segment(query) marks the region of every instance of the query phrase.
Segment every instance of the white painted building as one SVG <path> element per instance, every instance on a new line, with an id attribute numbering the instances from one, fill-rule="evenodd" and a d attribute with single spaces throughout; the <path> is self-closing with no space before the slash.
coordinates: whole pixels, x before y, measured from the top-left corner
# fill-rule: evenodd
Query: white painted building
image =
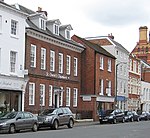
<path id="1" fill-rule="evenodd" d="M 103 36 L 93 37 L 85 38 L 90 41 L 99 44 L 101 46 L 110 53 L 114 56 L 116 57 L 116 76 L 117 80 L 116 87 L 116 100 L 118 108 L 122 109 L 123 110 L 127 110 L 128 108 L 128 101 L 127 103 L 128 97 L 128 80 L 129 70 L 128 66 L 129 62 L 129 51 L 128 51 L 119 43 L 115 41 L 113 36 L 112 35 L 108 36 Z"/>
<path id="2" fill-rule="evenodd" d="M 141 81 L 141 107 L 142 111 L 146 111 L 149 112 L 150 110 L 150 83 L 148 82 Z"/>
<path id="3" fill-rule="evenodd" d="M 7 4 L 2 1 L 0 1 L 0 114 L 4 112 L 4 111 L 19 110 L 24 110 L 24 97 L 25 87 L 27 79 L 25 79 L 24 61 L 25 49 L 25 33 L 26 19 L 27 15 L 21 12 L 17 9 Z"/>

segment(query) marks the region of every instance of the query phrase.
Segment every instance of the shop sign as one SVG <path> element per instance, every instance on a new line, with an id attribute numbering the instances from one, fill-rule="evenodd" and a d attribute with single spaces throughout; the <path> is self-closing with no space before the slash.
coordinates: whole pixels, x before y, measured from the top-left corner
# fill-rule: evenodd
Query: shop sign
<path id="1" fill-rule="evenodd" d="M 97 97 L 96 101 L 97 99 L 97 101 L 106 102 L 114 102 L 114 97 L 108 97 L 102 96 L 104 97 L 99 96 L 101 97 Z"/>
<path id="2" fill-rule="evenodd" d="M 46 76 L 60 79 L 71 79 L 67 76 L 66 76 L 59 74 L 55 74 L 47 72 L 46 71 Z"/>
<path id="3" fill-rule="evenodd" d="M 17 80 L 4 79 L 0 79 L 0 89 L 5 89 L 18 90 L 22 90 L 22 87 L 23 83 L 21 81 Z"/>
<path id="4" fill-rule="evenodd" d="M 91 101 L 91 96 L 84 96 L 82 97 L 83 101 Z"/>

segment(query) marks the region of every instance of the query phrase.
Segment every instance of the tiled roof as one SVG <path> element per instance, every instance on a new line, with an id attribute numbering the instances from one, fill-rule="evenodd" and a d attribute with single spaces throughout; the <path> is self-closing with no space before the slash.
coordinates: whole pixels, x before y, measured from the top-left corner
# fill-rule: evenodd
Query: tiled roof
<path id="1" fill-rule="evenodd" d="M 74 35 L 79 39 L 86 45 L 93 49 L 97 52 L 106 56 L 116 59 L 112 54 L 108 52 L 103 48 L 99 45 L 91 42 L 83 38 L 79 38 L 81 37 Z"/>

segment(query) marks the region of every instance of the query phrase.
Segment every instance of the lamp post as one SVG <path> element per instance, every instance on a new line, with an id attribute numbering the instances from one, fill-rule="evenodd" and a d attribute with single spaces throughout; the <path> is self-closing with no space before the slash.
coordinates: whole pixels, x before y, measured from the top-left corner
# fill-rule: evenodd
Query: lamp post
<path id="1" fill-rule="evenodd" d="M 117 74 L 118 66 L 121 64 L 127 64 L 127 62 L 120 62 L 116 64 L 116 87 L 115 100 L 115 107 L 117 108 L 118 107 L 117 102 L 117 92 L 118 82 L 117 77 L 118 79 L 118 72 Z"/>

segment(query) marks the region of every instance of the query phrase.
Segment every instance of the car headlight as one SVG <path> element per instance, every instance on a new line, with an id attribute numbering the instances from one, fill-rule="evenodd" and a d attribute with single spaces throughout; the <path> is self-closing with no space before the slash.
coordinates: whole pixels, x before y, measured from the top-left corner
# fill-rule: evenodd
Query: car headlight
<path id="1" fill-rule="evenodd" d="M 46 122 L 50 122 L 51 121 L 53 117 L 46 117 L 45 120 Z"/>
<path id="2" fill-rule="evenodd" d="M 6 123 L 0 123 L 0 126 L 2 126 L 6 125 Z"/>

